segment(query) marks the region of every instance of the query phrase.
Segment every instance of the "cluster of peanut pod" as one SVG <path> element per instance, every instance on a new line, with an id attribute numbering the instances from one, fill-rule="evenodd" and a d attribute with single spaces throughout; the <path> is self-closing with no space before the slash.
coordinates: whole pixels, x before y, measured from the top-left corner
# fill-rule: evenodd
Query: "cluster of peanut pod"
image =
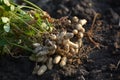
<path id="1" fill-rule="evenodd" d="M 79 50 L 82 45 L 82 39 L 84 35 L 85 29 L 83 27 L 87 22 L 87 20 L 83 19 L 79 20 L 76 16 L 71 19 L 73 20 L 69 20 L 69 23 L 76 23 L 71 27 L 75 28 L 70 32 L 69 32 L 66 30 L 64 30 L 60 32 L 56 33 L 52 33 L 47 36 L 49 36 L 45 41 L 45 45 L 42 45 L 38 43 L 34 43 L 33 46 L 35 48 L 34 51 L 35 55 L 33 56 L 35 57 L 31 56 L 30 57 L 31 60 L 42 64 L 40 67 L 40 65 L 36 65 L 33 71 L 33 74 L 41 75 L 45 73 L 44 72 L 48 69 L 50 70 L 55 66 L 53 65 L 58 65 L 59 63 L 60 67 L 64 67 L 66 65 L 68 57 L 71 56 L 72 56 L 79 53 Z M 76 39 L 72 41 L 73 40 L 76 36 Z"/>

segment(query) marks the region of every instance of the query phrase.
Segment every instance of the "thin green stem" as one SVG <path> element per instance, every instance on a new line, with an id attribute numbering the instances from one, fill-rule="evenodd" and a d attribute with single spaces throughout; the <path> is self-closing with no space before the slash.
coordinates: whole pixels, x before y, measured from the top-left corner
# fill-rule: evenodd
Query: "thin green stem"
<path id="1" fill-rule="evenodd" d="M 37 9 L 33 7 L 27 6 L 22 5 L 22 6 L 19 7 L 22 8 L 26 8 L 34 10 L 38 10 Z"/>
<path id="2" fill-rule="evenodd" d="M 19 47 L 28 51 L 32 52 L 34 51 L 29 48 L 27 48 L 25 47 L 14 43 L 8 42 L 9 44 Z"/>
<path id="3" fill-rule="evenodd" d="M 12 13 L 10 14 L 13 15 L 19 19 L 24 23 L 35 31 L 37 32 L 41 32 L 39 30 L 34 27 L 30 25 L 18 16 L 16 14 Z"/>
<path id="4" fill-rule="evenodd" d="M 43 14 L 43 10 L 39 7 L 27 0 L 22 0 L 25 2 L 29 4 L 37 9 L 41 11 L 42 15 Z"/>

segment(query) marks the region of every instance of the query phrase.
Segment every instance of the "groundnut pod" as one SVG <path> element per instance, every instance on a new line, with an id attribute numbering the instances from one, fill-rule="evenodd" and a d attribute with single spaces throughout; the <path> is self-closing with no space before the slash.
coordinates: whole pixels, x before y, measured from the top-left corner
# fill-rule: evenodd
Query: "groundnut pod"
<path id="1" fill-rule="evenodd" d="M 66 33 L 66 36 L 65 34 L 64 39 L 69 39 L 73 37 L 75 35 L 72 33 Z"/>
<path id="2" fill-rule="evenodd" d="M 77 51 L 80 49 L 77 49 L 71 48 L 70 51 L 71 54 L 75 54 L 79 52 Z"/>
<path id="3" fill-rule="evenodd" d="M 47 70 L 47 66 L 46 65 L 42 65 L 39 69 L 37 73 L 38 76 L 39 74 L 39 76 L 43 74 L 45 74 L 43 73 Z"/>
<path id="4" fill-rule="evenodd" d="M 61 60 L 60 65 L 61 67 L 65 66 L 67 61 L 67 57 L 63 57 Z"/>
<path id="5" fill-rule="evenodd" d="M 34 51 L 32 52 L 37 53 L 43 48 L 41 46 L 37 47 L 36 47 Z"/>
<path id="6" fill-rule="evenodd" d="M 82 39 L 79 39 L 78 42 L 79 47 L 83 46 L 82 45 Z"/>
<path id="7" fill-rule="evenodd" d="M 58 55 L 54 58 L 53 62 L 54 64 L 58 64 L 60 62 L 61 58 L 61 57 L 62 56 Z"/>
<path id="8" fill-rule="evenodd" d="M 58 37 L 54 34 L 51 34 L 50 38 L 53 40 L 56 40 L 57 38 Z"/>
<path id="9" fill-rule="evenodd" d="M 75 49 L 75 53 L 78 53 L 79 51 L 79 49 Z"/>
<path id="10" fill-rule="evenodd" d="M 86 30 L 82 27 L 80 31 L 84 33 L 85 31 Z"/>
<path id="11" fill-rule="evenodd" d="M 48 59 L 47 55 L 42 62 L 45 63 Z"/>
<path id="12" fill-rule="evenodd" d="M 60 39 L 56 42 L 59 44 L 62 44 L 62 39 Z"/>
<path id="13" fill-rule="evenodd" d="M 40 46 L 40 43 L 33 43 L 33 47 L 35 47 L 35 48 Z"/>
<path id="14" fill-rule="evenodd" d="M 75 53 L 75 49 L 74 48 L 70 48 L 70 51 L 73 55 Z"/>
<path id="15" fill-rule="evenodd" d="M 49 51 L 49 55 L 53 55 L 55 53 L 56 49 L 51 50 Z"/>
<path id="16" fill-rule="evenodd" d="M 81 30 L 83 28 L 81 24 L 80 25 L 79 23 L 75 25 L 75 27 L 77 30 Z"/>
<path id="17" fill-rule="evenodd" d="M 85 30 L 82 26 L 81 24 L 76 24 L 76 26 L 75 26 L 77 30 L 81 32 L 85 32 Z"/>
<path id="18" fill-rule="evenodd" d="M 69 46 L 70 48 L 69 44 L 67 44 L 64 46 L 64 50 L 67 52 L 69 52 Z"/>
<path id="19" fill-rule="evenodd" d="M 70 41 L 67 43 L 72 47 L 76 49 L 79 47 L 78 44 L 74 43 Z"/>
<path id="20" fill-rule="evenodd" d="M 71 20 L 66 21 L 69 23 L 67 24 L 71 24 Z"/>
<path id="21" fill-rule="evenodd" d="M 79 20 L 77 16 L 74 16 L 72 19 L 72 21 L 77 23 Z"/>
<path id="22" fill-rule="evenodd" d="M 36 61 L 37 59 L 35 55 L 32 55 L 28 58 L 32 61 Z"/>
<path id="23" fill-rule="evenodd" d="M 63 39 L 67 32 L 66 31 L 62 31 L 59 35 L 58 37 L 59 39 Z"/>
<path id="24" fill-rule="evenodd" d="M 41 66 L 37 65 L 34 67 L 33 73 L 32 71 L 32 74 L 36 74 L 40 67 Z"/>
<path id="25" fill-rule="evenodd" d="M 76 44 L 72 42 L 68 39 L 63 41 L 63 45 L 68 45 L 74 48 L 78 48 L 78 44 Z"/>
<path id="26" fill-rule="evenodd" d="M 43 62 L 43 63 L 47 61 L 48 57 L 45 55 L 43 56 L 39 56 L 36 61 L 37 62 Z"/>
<path id="27" fill-rule="evenodd" d="M 52 64 L 53 60 L 52 57 L 50 57 L 47 63 L 47 66 L 50 71 L 53 67 L 53 62 Z"/>
<path id="28" fill-rule="evenodd" d="M 83 38 L 84 36 L 85 35 L 81 32 L 78 33 L 78 38 Z"/>
<path id="29" fill-rule="evenodd" d="M 85 19 L 80 20 L 79 22 L 82 26 L 86 24 L 87 22 L 87 20 Z"/>
<path id="30" fill-rule="evenodd" d="M 72 34 L 78 34 L 78 30 L 76 29 L 75 28 L 72 32 L 74 33 Z"/>
<path id="31" fill-rule="evenodd" d="M 49 54 L 49 50 L 47 48 L 46 50 L 40 51 L 38 52 L 36 56 L 41 56 Z"/>

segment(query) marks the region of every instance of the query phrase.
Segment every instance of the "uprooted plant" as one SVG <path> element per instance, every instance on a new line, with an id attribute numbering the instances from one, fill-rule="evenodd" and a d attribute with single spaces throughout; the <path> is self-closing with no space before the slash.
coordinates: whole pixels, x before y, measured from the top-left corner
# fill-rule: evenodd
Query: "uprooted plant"
<path id="1" fill-rule="evenodd" d="M 92 42 L 91 38 L 90 31 L 88 32 L 86 33 L 85 30 L 83 26 L 87 23 L 87 20 L 83 19 L 78 19 L 76 16 L 71 19 L 73 20 L 69 20 L 67 17 L 63 17 L 59 19 L 54 19 L 50 17 L 48 13 L 44 11 L 32 3 L 26 0 L 23 0 L 27 3 L 32 6 L 18 5 L 11 1 L 7 0 L 0 0 L 0 53 L 9 53 L 12 55 L 14 55 L 14 53 L 18 53 L 16 49 L 15 51 L 15 47 L 24 49 L 33 53 L 30 57 L 29 57 L 31 61 L 36 61 L 34 62 L 42 64 L 40 65 L 36 65 L 33 71 L 33 74 L 42 75 L 47 69 L 51 70 L 54 66 L 55 64 L 59 64 L 61 66 L 59 67 L 64 67 L 70 59 L 72 59 L 75 55 L 79 54 L 83 43 L 82 40 L 84 36 L 85 32 L 89 38 Z"/>

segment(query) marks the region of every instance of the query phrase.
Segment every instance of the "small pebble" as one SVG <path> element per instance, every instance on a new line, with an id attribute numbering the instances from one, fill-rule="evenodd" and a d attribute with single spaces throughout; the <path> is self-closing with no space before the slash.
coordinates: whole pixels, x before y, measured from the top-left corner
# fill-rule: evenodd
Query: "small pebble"
<path id="1" fill-rule="evenodd" d="M 115 64 L 111 64 L 110 63 L 109 68 L 111 71 L 116 69 L 116 65 Z"/>

